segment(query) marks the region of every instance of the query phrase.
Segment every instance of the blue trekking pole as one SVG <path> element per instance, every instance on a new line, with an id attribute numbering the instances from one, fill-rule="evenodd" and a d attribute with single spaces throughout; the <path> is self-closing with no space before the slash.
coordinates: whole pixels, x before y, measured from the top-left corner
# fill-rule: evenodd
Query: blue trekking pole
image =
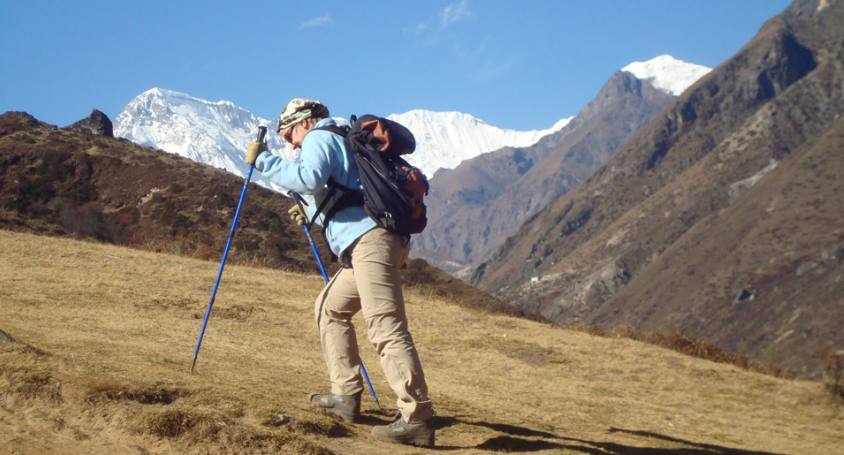
<path id="1" fill-rule="evenodd" d="M 326 284 L 329 282 L 329 278 L 318 250 L 310 232 L 310 225 L 305 214 L 303 222 L 303 227 L 307 238 L 309 242 L 317 264 Z M 371 396 L 380 410 L 382 409 L 373 386 L 371 382 L 363 362 L 361 358 L 361 371 L 369 390 Z M 293 198 L 303 214 L 307 213 L 304 206 L 307 205 L 301 195 L 293 191 L 289 191 L 289 195 Z"/>
<path id="2" fill-rule="evenodd" d="M 241 209 L 246 197 L 248 187 L 254 168 L 254 163 L 251 165 L 244 183 L 236 209 L 228 238 L 224 250 L 216 279 L 204 317 L 194 354 L 190 372 L 193 373 L 198 356 L 204 334 L 212 309 L 229 251 L 237 226 Z M 260 126 L 257 141 L 263 142 L 267 129 L 265 126 Z"/>

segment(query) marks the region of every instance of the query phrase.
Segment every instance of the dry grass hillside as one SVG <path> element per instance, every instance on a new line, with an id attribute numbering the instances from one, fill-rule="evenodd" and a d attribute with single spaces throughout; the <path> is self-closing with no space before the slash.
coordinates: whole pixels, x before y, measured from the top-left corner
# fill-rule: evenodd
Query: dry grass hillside
<path id="1" fill-rule="evenodd" d="M 318 276 L 241 266 L 227 268 L 194 376 L 188 373 L 193 347 L 216 270 L 216 263 L 89 242 L 0 231 L 0 426 L 0 452 L 7 453 L 374 453 L 426 453 L 430 451 L 376 443 L 369 435 L 371 425 L 389 420 L 389 411 L 377 411 L 369 400 L 364 405 L 365 423 L 352 425 L 336 423 L 307 407 L 306 393 L 327 387 L 310 305 L 322 283 Z M 408 290 L 408 312 L 438 412 L 438 450 L 459 453 L 508 452 L 650 454 L 840 453 L 844 436 L 843 404 L 816 383 L 779 379 L 691 357 L 627 339 L 598 337 L 509 316 L 469 309 L 422 287 Z M 392 399 L 371 348 L 361 349 L 383 403 L 393 410 Z M 281 413 L 290 417 L 287 423 L 273 417 Z"/>

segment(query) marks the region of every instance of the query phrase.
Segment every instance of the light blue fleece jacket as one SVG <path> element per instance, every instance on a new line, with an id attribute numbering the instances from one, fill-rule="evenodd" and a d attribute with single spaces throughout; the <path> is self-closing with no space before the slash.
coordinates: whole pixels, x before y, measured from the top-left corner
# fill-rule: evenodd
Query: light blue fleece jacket
<path id="1" fill-rule="evenodd" d="M 322 130 L 312 130 L 304 137 L 298 162 L 292 162 L 266 152 L 259 155 L 255 164 L 256 169 L 273 182 L 301 194 L 312 194 L 316 203 L 307 207 L 308 214 L 311 218 L 316 209 L 329 194 L 328 178 L 348 188 L 363 190 L 354 159 L 347 154 L 343 138 L 331 132 Z M 337 212 L 327 226 L 326 235 L 331 251 L 339 257 L 354 241 L 377 225 L 366 213 L 362 207 L 348 207 Z M 333 119 L 327 118 L 319 121 L 314 128 L 337 124 Z M 324 213 L 315 222 L 324 226 Z"/>

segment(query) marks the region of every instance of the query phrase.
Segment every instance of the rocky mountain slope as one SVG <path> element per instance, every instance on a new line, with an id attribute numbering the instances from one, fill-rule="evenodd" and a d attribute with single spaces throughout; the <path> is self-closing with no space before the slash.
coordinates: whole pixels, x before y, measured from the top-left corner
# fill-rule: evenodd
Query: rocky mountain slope
<path id="1" fill-rule="evenodd" d="M 812 375 L 816 370 L 817 356 L 830 348 L 844 346 L 842 291 L 844 212 L 842 208 L 841 115 L 844 111 L 844 3 L 798 0 L 779 16 L 767 22 L 748 45 L 690 88 L 667 110 L 642 127 L 587 183 L 549 205 L 508 240 L 491 260 L 477 268 L 472 281 L 525 309 L 556 321 L 673 330 L 711 340 L 726 350 L 735 350 Z"/>
<path id="2" fill-rule="evenodd" d="M 209 259 L 218 258 L 225 242 L 243 180 L 230 174 L 163 151 L 148 148 L 126 141 L 47 125 L 24 113 L 7 113 L 0 116 L 0 226 L 39 233 L 73 236 L 180 253 Z M 249 192 L 234 248 L 241 260 L 251 259 L 273 266 L 300 270 L 311 269 L 307 243 L 299 228 L 280 215 L 286 213 L 287 204 L 284 199 L 266 189 L 255 186 Z"/>
<path id="3" fill-rule="evenodd" d="M 679 88 L 694 81 L 689 75 L 698 75 L 707 68 L 675 60 L 668 56 L 662 56 L 647 62 L 637 62 L 614 74 L 596 95 L 566 127 L 529 147 L 504 149 L 468 160 L 454 170 L 440 172 L 433 181 L 429 202 L 429 226 L 416 242 L 417 247 L 414 253 L 448 270 L 454 271 L 480 264 L 499 248 L 506 238 L 516 233 L 520 226 L 549 203 L 584 181 L 622 145 L 624 141 L 675 98 L 667 87 Z"/>

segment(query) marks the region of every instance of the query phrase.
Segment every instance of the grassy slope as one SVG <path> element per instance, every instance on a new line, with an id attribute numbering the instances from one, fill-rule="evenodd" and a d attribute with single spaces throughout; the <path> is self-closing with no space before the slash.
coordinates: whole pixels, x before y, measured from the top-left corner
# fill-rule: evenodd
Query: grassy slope
<path id="1" fill-rule="evenodd" d="M 319 277 L 258 268 L 227 267 L 195 375 L 188 374 L 195 339 L 217 266 L 213 263 L 92 243 L 0 231 L 0 329 L 17 340 L 8 342 L 0 333 L 0 451 L 19 453 L 136 453 L 268 451 L 358 453 L 421 453 L 425 450 L 378 444 L 368 436 L 371 424 L 389 420 L 368 401 L 363 406 L 368 423 L 341 426 L 307 408 L 306 393 L 327 387 L 312 316 L 312 301 L 322 284 Z M 543 450 L 578 453 L 681 453 L 742 453 L 743 449 L 785 453 L 834 453 L 844 438 L 842 408 L 815 383 L 778 379 L 695 358 L 627 339 L 602 338 L 511 317 L 470 310 L 426 292 L 408 291 L 408 312 L 439 415 L 438 445 L 468 454 L 488 450 Z M 382 402 L 395 408 L 371 347 L 361 348 Z M 292 416 L 291 422 L 276 428 L 261 424 L 276 411 Z"/>

